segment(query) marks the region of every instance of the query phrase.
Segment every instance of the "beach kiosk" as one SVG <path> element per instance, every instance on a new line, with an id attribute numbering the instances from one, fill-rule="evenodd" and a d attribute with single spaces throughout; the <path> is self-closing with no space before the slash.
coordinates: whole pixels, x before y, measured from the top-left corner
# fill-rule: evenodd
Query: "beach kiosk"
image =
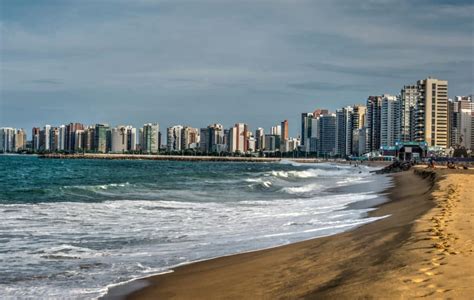
<path id="1" fill-rule="evenodd" d="M 396 147 L 396 156 L 399 160 L 403 161 L 407 161 L 414 160 L 418 161 L 424 158 L 427 154 L 428 146 L 426 142 L 396 142 L 395 149 Z"/>

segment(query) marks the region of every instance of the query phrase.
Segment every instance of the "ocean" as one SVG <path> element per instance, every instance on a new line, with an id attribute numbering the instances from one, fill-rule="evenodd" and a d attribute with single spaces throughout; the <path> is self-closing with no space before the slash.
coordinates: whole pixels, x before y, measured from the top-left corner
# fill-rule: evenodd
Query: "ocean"
<path id="1" fill-rule="evenodd" d="M 95 299 L 106 293 L 109 287 L 135 279 L 167 271 L 176 266 L 200 260 L 283 245 L 312 238 L 336 234 L 378 219 L 367 215 L 373 205 L 384 200 L 382 191 L 392 184 L 389 177 L 370 174 L 370 167 L 329 164 L 301 164 L 284 161 L 280 163 L 248 163 L 93 160 L 56 160 L 40 159 L 34 156 L 0 155 L 0 293 L 3 299 L 46 298 Z"/>

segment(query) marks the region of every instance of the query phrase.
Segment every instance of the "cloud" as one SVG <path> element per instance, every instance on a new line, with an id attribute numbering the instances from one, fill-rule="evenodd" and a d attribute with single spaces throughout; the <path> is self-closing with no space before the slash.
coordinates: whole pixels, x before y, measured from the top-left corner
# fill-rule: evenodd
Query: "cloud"
<path id="1" fill-rule="evenodd" d="M 39 79 L 27 81 L 26 83 L 31 83 L 43 85 L 59 85 L 63 83 L 63 82 L 57 79 L 53 79 L 43 78 L 44 79 Z"/>
<path id="2" fill-rule="evenodd" d="M 313 90 L 334 91 L 359 91 L 364 90 L 368 87 L 363 87 L 359 85 L 349 84 L 343 84 L 324 82 L 316 82 L 312 81 L 314 82 L 306 82 L 294 83 L 288 84 L 289 87 L 297 89 L 309 90 Z"/>
<path id="3" fill-rule="evenodd" d="M 239 118 L 246 119 L 254 126 L 270 126 L 281 118 L 287 118 L 297 125 L 300 111 L 313 111 L 316 106 L 336 108 L 381 92 L 397 93 L 402 86 L 430 75 L 449 80 L 450 95 L 473 93 L 473 19 L 474 7 L 471 1 L 403 0 L 366 1 L 360 2 L 347 0 L 295 1 L 220 1 L 214 0 L 192 1 L 145 0 L 135 1 L 68 1 L 25 1 L 4 1 L 0 26 L 1 79 L 0 96 L 1 116 L 1 124 L 26 127 L 43 123 L 54 123 L 58 116 L 56 108 L 74 112 L 73 117 L 81 120 L 139 124 L 149 120 L 167 123 L 181 122 L 197 126 L 216 121 L 231 125 Z M 87 107 L 76 103 L 92 103 L 95 109 L 91 112 Z M 26 104 L 18 111 L 18 101 Z M 43 106 L 32 105 L 40 101 Z"/>

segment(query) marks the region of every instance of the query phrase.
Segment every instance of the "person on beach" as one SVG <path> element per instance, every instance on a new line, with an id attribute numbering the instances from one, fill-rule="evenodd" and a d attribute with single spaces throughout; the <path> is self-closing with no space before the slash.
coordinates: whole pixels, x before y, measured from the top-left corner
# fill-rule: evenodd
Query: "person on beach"
<path id="1" fill-rule="evenodd" d="M 455 165 L 454 161 L 448 161 L 447 166 L 448 169 L 456 169 L 456 165 Z"/>
<path id="2" fill-rule="evenodd" d="M 428 168 L 435 169 L 434 161 L 432 157 L 431 156 L 428 160 Z"/>

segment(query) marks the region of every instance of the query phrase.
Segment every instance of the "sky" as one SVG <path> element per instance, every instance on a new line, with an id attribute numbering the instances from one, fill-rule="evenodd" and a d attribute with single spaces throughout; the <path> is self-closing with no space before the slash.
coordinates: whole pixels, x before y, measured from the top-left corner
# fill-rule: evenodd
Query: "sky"
<path id="1" fill-rule="evenodd" d="M 449 96 L 474 94 L 474 1 L 408 0 L 355 1 L 351 0 L 186 0 L 0 0 L 0 125 L 29 129 L 34 126 L 57 125 L 74 122 L 140 126 L 149 122 L 159 122 L 162 128 L 178 124 L 203 127 L 213 123 L 222 123 L 226 128 L 238 122 L 249 123 L 251 130 L 261 126 L 267 130 L 285 119 L 289 120 L 291 135 L 296 136 L 299 131 L 301 113 L 321 108 L 335 109 L 347 105 L 365 103 L 368 95 L 398 94 L 403 86 L 431 76 L 449 81 Z"/>

